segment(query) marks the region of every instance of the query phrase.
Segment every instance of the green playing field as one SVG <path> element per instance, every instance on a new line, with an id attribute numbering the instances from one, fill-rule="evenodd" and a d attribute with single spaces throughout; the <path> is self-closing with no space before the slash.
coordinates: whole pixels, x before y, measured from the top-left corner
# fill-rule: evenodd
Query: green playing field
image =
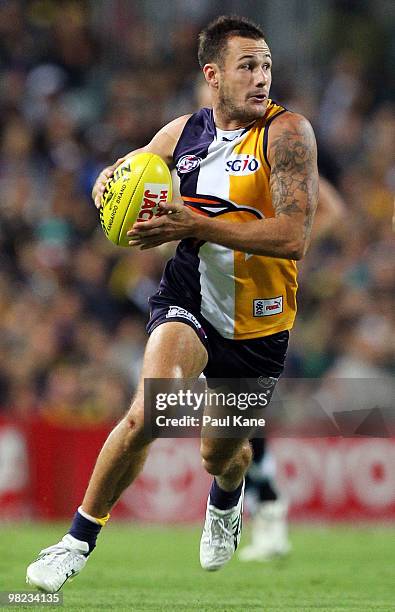
<path id="1" fill-rule="evenodd" d="M 217 612 L 258 610 L 264 612 L 288 611 L 297 612 L 316 610 L 324 611 L 387 612 L 395 609 L 395 577 L 394 570 L 395 530 L 390 528 L 358 527 L 295 527 L 290 531 L 294 549 L 288 558 L 267 563 L 242 563 L 235 558 L 221 572 L 207 573 L 200 569 L 198 558 L 200 530 L 196 528 L 126 526 L 113 523 L 107 526 L 100 537 L 99 544 L 81 575 L 63 588 L 65 610 L 95 610 L 171 612 L 182 611 Z M 24 582 L 26 565 L 34 559 L 39 550 L 58 541 L 64 532 L 65 525 L 41 525 L 33 523 L 29 525 L 0 525 L 0 591 L 29 590 Z M 60 609 L 53 607 L 31 607 L 22 609 Z"/>

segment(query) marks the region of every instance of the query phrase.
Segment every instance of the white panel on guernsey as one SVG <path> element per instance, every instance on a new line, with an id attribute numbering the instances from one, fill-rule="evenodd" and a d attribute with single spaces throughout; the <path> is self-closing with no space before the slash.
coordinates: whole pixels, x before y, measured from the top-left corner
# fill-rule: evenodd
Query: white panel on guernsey
<path id="1" fill-rule="evenodd" d="M 224 337 L 233 339 L 234 335 L 235 311 L 234 257 L 233 251 L 225 247 L 209 243 L 205 243 L 200 249 L 199 254 L 200 261 L 199 266 L 201 290 L 201 313 Z"/>
<path id="2" fill-rule="evenodd" d="M 196 189 L 197 196 L 212 195 L 229 201 L 229 195 L 230 183 L 229 174 L 226 170 L 226 162 L 231 158 L 234 147 L 244 138 L 244 129 L 230 132 L 217 130 L 217 138 L 209 145 L 207 155 L 200 164 L 199 173 Z M 226 135 L 229 139 L 229 141 L 222 140 L 222 135 Z"/>
<path id="3" fill-rule="evenodd" d="M 206 242 L 199 250 L 199 266 L 201 290 L 201 311 L 203 316 L 225 337 L 233 339 L 234 335 L 235 304 L 234 265 L 234 250 Z M 225 171 L 226 163 L 231 156 L 234 148 L 242 139 L 244 129 L 231 132 L 225 132 L 217 129 L 217 138 L 209 146 L 207 156 L 200 165 L 196 191 L 198 197 L 208 195 L 228 200 L 230 187 L 229 174 Z M 221 140 L 224 135 L 229 140 Z"/>

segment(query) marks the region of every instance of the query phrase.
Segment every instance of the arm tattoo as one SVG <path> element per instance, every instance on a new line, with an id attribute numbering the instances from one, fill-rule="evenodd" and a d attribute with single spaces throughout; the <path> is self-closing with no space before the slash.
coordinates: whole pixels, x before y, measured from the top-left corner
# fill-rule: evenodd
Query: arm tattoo
<path id="1" fill-rule="evenodd" d="M 311 232 L 313 219 L 317 203 L 318 189 L 318 176 L 316 168 L 316 147 L 314 137 L 310 127 L 302 123 L 296 128 L 284 130 L 279 136 L 275 137 L 271 147 L 271 157 L 272 163 L 270 181 L 270 186 L 273 206 L 276 215 L 283 214 L 291 217 L 297 214 L 304 216 L 303 229 L 303 240 L 308 239 Z"/>

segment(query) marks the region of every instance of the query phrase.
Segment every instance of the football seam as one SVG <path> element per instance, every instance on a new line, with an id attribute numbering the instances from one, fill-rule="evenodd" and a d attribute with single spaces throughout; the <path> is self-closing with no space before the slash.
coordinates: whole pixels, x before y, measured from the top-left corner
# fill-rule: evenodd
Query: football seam
<path id="1" fill-rule="evenodd" d="M 135 186 L 134 190 L 130 197 L 122 222 L 120 225 L 120 228 L 117 240 L 119 246 L 119 242 L 122 231 L 124 226 L 125 220 L 126 217 L 128 212 L 130 203 L 139 185 L 148 166 L 152 159 L 155 154 L 151 153 L 150 152 L 150 157 L 146 164 L 146 165 L 141 173 L 140 177 L 138 181 Z"/>

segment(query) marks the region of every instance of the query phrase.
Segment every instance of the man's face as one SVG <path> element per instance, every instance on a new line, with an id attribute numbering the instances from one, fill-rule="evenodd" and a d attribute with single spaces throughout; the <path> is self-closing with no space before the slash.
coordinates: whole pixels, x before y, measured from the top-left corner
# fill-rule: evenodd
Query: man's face
<path id="1" fill-rule="evenodd" d="M 271 84 L 271 56 L 270 51 L 265 41 L 234 36 L 229 38 L 227 42 L 227 47 L 223 55 L 223 60 L 219 68 L 218 85 L 218 101 L 222 112 L 230 118 L 243 121 L 252 121 L 264 116 Z"/>

